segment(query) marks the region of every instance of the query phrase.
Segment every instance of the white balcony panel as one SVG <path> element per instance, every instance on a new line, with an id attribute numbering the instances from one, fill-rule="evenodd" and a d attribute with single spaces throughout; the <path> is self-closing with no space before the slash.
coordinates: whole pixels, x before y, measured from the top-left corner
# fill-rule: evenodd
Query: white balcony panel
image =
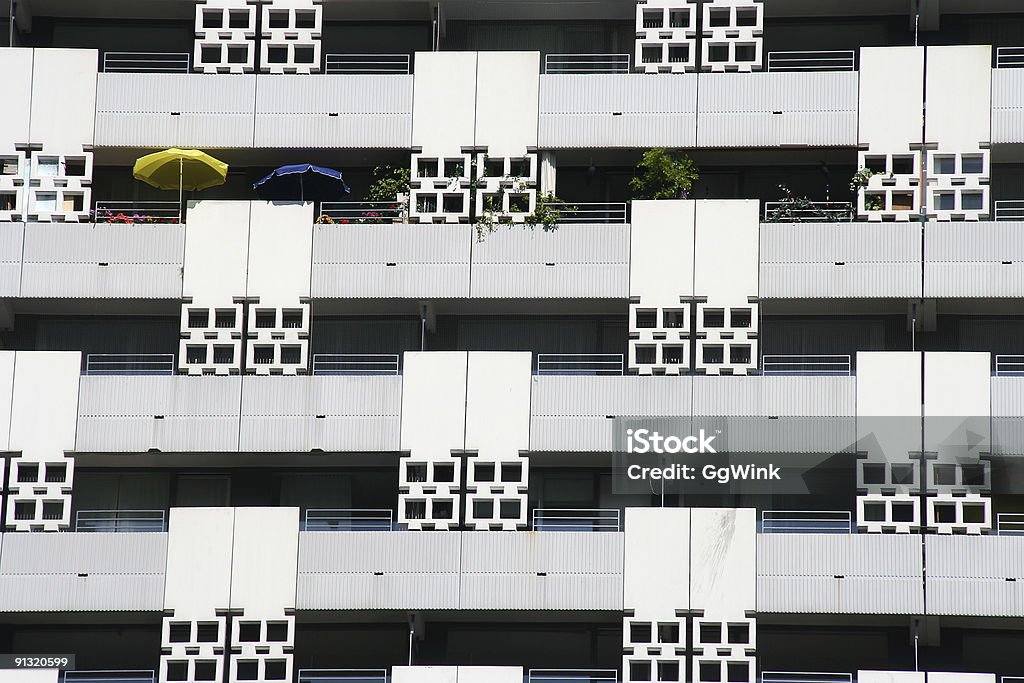
<path id="1" fill-rule="evenodd" d="M 851 417 L 855 415 L 856 378 L 851 376 L 748 376 L 718 377 L 696 376 L 693 380 L 693 414 L 715 416 L 774 416 L 797 417 Z"/>
<path id="2" fill-rule="evenodd" d="M 168 452 L 213 451 L 238 451 L 241 390 L 241 377 L 181 376 L 134 377 L 130 376 L 87 376 L 81 378 L 80 388 L 77 450 L 84 452 L 143 452 L 153 449 Z"/>
<path id="3" fill-rule="evenodd" d="M 461 579 L 461 609 L 506 609 L 529 610 L 599 610 L 622 611 L 622 575 L 594 574 L 585 575 L 571 574 L 475 574 L 463 573 Z"/>
<path id="4" fill-rule="evenodd" d="M 21 291 L 22 297 L 180 299 L 182 288 L 182 263 L 184 247 L 184 227 L 179 225 L 94 225 L 33 224 L 26 226 Z"/>
<path id="5" fill-rule="evenodd" d="M 642 74 L 584 74 L 580 75 L 540 75 L 539 147 L 545 148 L 653 147 L 657 146 L 689 148 L 696 144 L 697 74 L 675 75 L 665 78 L 653 77 Z"/>
<path id="6" fill-rule="evenodd" d="M 916 536 L 851 534 L 800 534 L 757 534 L 757 611 L 762 612 L 788 613 L 897 614 L 919 614 L 925 609 L 922 585 L 921 538 Z"/>
<path id="7" fill-rule="evenodd" d="M 326 451 L 397 451 L 399 447 L 402 379 L 397 376 L 352 377 L 334 376 L 262 377 L 248 376 L 243 379 L 240 447 L 243 451 L 266 452 L 306 452 L 316 449 Z"/>
<path id="8" fill-rule="evenodd" d="M 470 226 L 393 224 L 389 225 L 317 225 L 314 230 L 313 243 L 312 294 L 314 298 L 464 298 L 469 297 L 470 257 L 473 234 Z"/>
<path id="9" fill-rule="evenodd" d="M 164 533 L 10 534 L 3 535 L 0 562 L 0 609 L 13 612 L 28 611 L 160 611 L 163 607 L 164 578 L 168 536 Z"/>
<path id="10" fill-rule="evenodd" d="M 103 73 L 98 75 L 96 127 L 96 146 L 141 146 L 156 147 L 179 146 L 215 148 L 253 147 L 256 89 L 256 75 L 202 74 L 137 74 Z"/>
<path id="11" fill-rule="evenodd" d="M 261 75 L 257 77 L 256 102 L 255 147 L 344 148 L 407 148 L 411 147 L 413 75 Z"/>
<path id="12" fill-rule="evenodd" d="M 993 376 L 991 380 L 992 452 L 998 455 L 1024 455 L 1024 377 L 1005 377 Z"/>
<path id="13" fill-rule="evenodd" d="M 1024 616 L 1024 536 L 926 536 L 925 541 L 926 563 L 928 568 L 927 589 L 929 614 L 944 615 L 1017 617 Z"/>
<path id="14" fill-rule="evenodd" d="M 744 74 L 701 74 L 699 80 L 699 110 L 697 124 L 697 147 L 763 147 L 786 146 L 820 147 L 831 146 L 853 147 L 857 145 L 858 74 L 854 72 L 765 73 Z"/>
<path id="15" fill-rule="evenodd" d="M 461 532 L 301 532 L 299 536 L 297 609 L 457 609 L 459 601 L 459 565 L 462 536 Z"/>
<path id="16" fill-rule="evenodd" d="M 1024 143 L 1024 70 L 1010 68 L 992 69 L 992 143 Z"/>
<path id="17" fill-rule="evenodd" d="M 921 247 L 919 227 L 908 224 L 828 223 L 766 223 L 761 226 L 760 249 L 760 290 L 762 298 L 896 298 L 921 296 Z"/>
<path id="18" fill-rule="evenodd" d="M 0 223 L 0 298 L 6 297 L 13 298 L 20 296 L 20 290 L 24 229 L 24 223 Z"/>
<path id="19" fill-rule="evenodd" d="M 1024 297 L 1024 222 L 1017 221 L 995 222 L 972 222 L 929 223 L 925 230 L 925 282 L 924 296 L 940 298 L 976 297 L 981 298 L 1010 297 Z"/>
<path id="20" fill-rule="evenodd" d="M 481 298 L 629 298 L 629 225 L 560 225 L 556 230 L 546 231 L 541 227 L 531 229 L 518 226 L 500 227 L 483 241 L 473 244 L 471 275 L 471 296 Z"/>

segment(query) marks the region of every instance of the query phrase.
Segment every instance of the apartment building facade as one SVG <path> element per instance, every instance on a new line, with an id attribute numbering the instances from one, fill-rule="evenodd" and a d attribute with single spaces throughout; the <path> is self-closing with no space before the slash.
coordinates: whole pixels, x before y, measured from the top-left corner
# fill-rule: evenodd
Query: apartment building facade
<path id="1" fill-rule="evenodd" d="M 325 683 L 996 683 L 1024 677 L 1024 251 L 1024 9 L 1005 1 L 661 0 L 508 1 L 194 0 L 13 2 L 0 59 L 6 93 L 0 114 L 0 683 L 270 682 Z M 131 178 L 136 158 L 169 147 L 202 149 L 230 165 L 223 185 L 196 192 L 157 191 Z M 278 165 L 308 163 L 344 170 L 350 197 L 261 201 L 252 186 Z M 628 179 L 646 149 L 685 150 L 700 172 L 686 198 L 633 199 Z M 633 452 L 639 430 L 712 446 L 692 455 Z M 383 201 L 368 191 L 384 168 L 409 171 L 403 194 Z M 696 464 L 695 480 L 630 476 L 631 469 Z M 725 480 L 744 468 L 782 471 L 781 479 Z M 558 209 L 553 225 L 531 224 L 543 205 Z"/>

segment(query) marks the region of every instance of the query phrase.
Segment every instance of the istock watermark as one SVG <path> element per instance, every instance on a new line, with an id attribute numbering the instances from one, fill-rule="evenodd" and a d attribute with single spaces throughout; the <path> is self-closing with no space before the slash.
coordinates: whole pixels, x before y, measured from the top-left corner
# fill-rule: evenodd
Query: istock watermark
<path id="1" fill-rule="evenodd" d="M 683 437 L 672 435 L 664 437 L 657 431 L 644 428 L 638 429 L 626 429 L 627 445 L 627 452 L 641 454 L 648 453 L 667 454 L 688 453 L 717 453 L 712 443 L 718 435 L 707 435 L 703 429 L 699 430 L 699 435 L 690 435 Z"/>

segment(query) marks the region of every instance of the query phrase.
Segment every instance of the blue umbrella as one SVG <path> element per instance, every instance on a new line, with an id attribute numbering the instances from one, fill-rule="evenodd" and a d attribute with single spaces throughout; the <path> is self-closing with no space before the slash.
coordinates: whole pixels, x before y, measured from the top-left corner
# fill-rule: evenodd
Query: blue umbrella
<path id="1" fill-rule="evenodd" d="M 299 164 L 279 167 L 253 185 L 259 198 L 270 201 L 307 200 L 327 200 L 338 199 L 341 195 L 350 193 L 350 189 L 344 181 L 340 171 L 309 164 Z"/>

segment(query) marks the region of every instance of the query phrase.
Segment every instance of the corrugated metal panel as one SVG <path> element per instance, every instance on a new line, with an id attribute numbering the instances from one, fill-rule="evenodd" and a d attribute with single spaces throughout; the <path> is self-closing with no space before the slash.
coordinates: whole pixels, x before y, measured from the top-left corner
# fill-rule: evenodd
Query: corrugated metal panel
<path id="1" fill-rule="evenodd" d="M 558 574 L 543 576 L 524 574 L 463 574 L 461 578 L 461 594 L 460 609 L 566 610 L 604 610 L 621 611 L 623 607 L 623 584 L 622 575 L 599 574 L 595 575 Z"/>
<path id="2" fill-rule="evenodd" d="M 323 418 L 294 416 L 288 417 L 257 416 L 241 418 L 240 447 L 243 451 L 264 452 L 305 452 L 314 450 L 331 451 L 397 451 L 400 447 L 401 422 L 399 416 L 327 416 Z"/>
<path id="3" fill-rule="evenodd" d="M 603 416 L 576 416 L 564 417 L 538 416 L 531 417 L 530 438 L 530 449 L 536 451 L 578 451 L 582 452 L 595 451 L 601 452 L 614 450 L 615 441 L 614 420 Z"/>
<path id="4" fill-rule="evenodd" d="M 1024 222 L 987 222 L 961 222 L 928 224 L 925 231 L 925 296 L 948 297 L 1024 297 Z"/>
<path id="5" fill-rule="evenodd" d="M 471 227 L 460 225 L 318 225 L 314 232 L 312 278 L 312 296 L 319 297 L 465 298 L 469 296 L 470 256 L 473 232 Z"/>
<path id="6" fill-rule="evenodd" d="M 22 275 L 22 296 L 48 298 L 124 298 L 147 299 L 180 299 L 182 288 L 182 273 L 181 266 L 164 265 L 112 264 L 108 266 L 81 264 L 43 264 L 25 262 Z"/>
<path id="7" fill-rule="evenodd" d="M 462 571 L 467 573 L 534 574 L 538 572 L 580 574 L 621 574 L 623 570 L 624 534 L 611 532 L 516 532 L 475 532 L 463 534 L 461 557 Z"/>
<path id="8" fill-rule="evenodd" d="M 459 573 L 462 532 L 299 532 L 298 574 L 367 573 L 380 572 L 406 574 Z"/>
<path id="9" fill-rule="evenodd" d="M 693 414 L 713 416 L 783 416 L 804 417 L 855 416 L 856 377 L 782 376 L 716 377 L 694 376 L 693 381 Z"/>
<path id="10" fill-rule="evenodd" d="M 144 451 L 155 448 L 164 451 L 233 451 L 238 449 L 241 377 L 199 377 L 177 376 L 143 377 L 114 376 L 106 377 L 84 376 L 80 383 L 79 414 L 76 449 L 83 452 L 126 451 Z"/>
<path id="11" fill-rule="evenodd" d="M 346 75 L 280 76 L 262 75 L 257 77 L 256 147 L 357 147 L 408 148 L 411 143 L 413 75 Z"/>
<path id="12" fill-rule="evenodd" d="M 584 376 L 551 376 L 534 376 L 531 405 L 533 416 L 612 416 L 669 417 L 690 415 L 692 377 Z"/>
<path id="13" fill-rule="evenodd" d="M 445 574 L 433 574 L 415 573 L 383 575 L 365 574 L 301 574 L 297 576 L 296 607 L 301 610 L 329 610 L 388 609 L 399 610 L 422 609 L 459 609 L 459 577 L 457 573 Z"/>
<path id="14" fill-rule="evenodd" d="M 99 74 L 97 91 L 96 146 L 147 146 L 182 145 L 210 147 L 251 147 L 253 143 L 256 88 L 256 75 L 156 74 Z"/>
<path id="15" fill-rule="evenodd" d="M 1024 417 L 1024 377 L 1005 377 L 993 376 L 991 380 L 991 413 L 993 417 Z"/>
<path id="16" fill-rule="evenodd" d="M 472 247 L 471 292 L 473 297 L 494 298 L 535 297 L 582 298 L 627 298 L 629 270 L 629 225 L 564 225 L 553 231 L 516 229 L 500 229 Z"/>
<path id="17" fill-rule="evenodd" d="M 857 145 L 858 77 L 857 72 L 810 72 L 796 73 L 701 74 L 698 83 L 699 91 L 697 129 L 697 145 L 703 147 L 764 146 L 792 145 L 809 146 L 853 146 Z"/>
<path id="18" fill-rule="evenodd" d="M 647 146 L 694 147 L 696 138 L 697 75 L 674 75 L 670 78 L 660 78 L 639 74 L 615 75 L 541 75 L 540 80 L 539 146 L 544 147 L 642 147 Z"/>
<path id="19" fill-rule="evenodd" d="M 1024 72 L 1017 69 L 992 69 L 992 143 L 1017 143 L 1024 142 Z"/>
<path id="20" fill-rule="evenodd" d="M 264 377 L 248 376 L 243 379 L 242 392 L 242 416 L 313 416 L 319 414 L 331 416 L 399 416 L 401 408 L 402 377 L 398 376 L 328 376 Z"/>
<path id="21" fill-rule="evenodd" d="M 1024 417 L 999 418 L 995 417 L 992 420 L 992 454 L 997 455 L 1024 455 Z"/>
<path id="22" fill-rule="evenodd" d="M 0 297 L 18 297 L 20 293 L 22 252 L 24 235 L 24 223 L 0 223 Z"/>
<path id="23" fill-rule="evenodd" d="M 920 613 L 923 609 L 921 538 L 916 536 L 851 534 L 759 534 L 757 541 L 758 611 L 788 613 L 850 613 L 895 614 Z"/>
<path id="24" fill-rule="evenodd" d="M 914 225 L 855 223 L 790 224 L 768 223 L 760 225 L 760 291 L 763 298 L 839 298 L 916 297 L 921 295 L 921 245 L 919 229 Z"/>
<path id="25" fill-rule="evenodd" d="M 926 564 L 928 568 L 927 593 L 929 614 L 987 616 L 1024 616 L 1024 538 L 1008 536 L 954 537 L 930 536 L 925 538 Z"/>
<path id="26" fill-rule="evenodd" d="M 0 603 L 4 611 L 160 611 L 163 605 L 163 590 L 167 545 L 167 533 L 97 533 L 90 534 L 6 534 L 3 538 L 3 551 L 0 555 Z"/>
<path id="27" fill-rule="evenodd" d="M 955 298 L 967 297 L 990 298 L 1016 298 L 1024 296 L 1024 261 L 1018 261 L 1004 265 L 1000 263 L 967 263 L 929 262 L 925 264 L 925 284 L 924 295 L 928 297 Z"/>

